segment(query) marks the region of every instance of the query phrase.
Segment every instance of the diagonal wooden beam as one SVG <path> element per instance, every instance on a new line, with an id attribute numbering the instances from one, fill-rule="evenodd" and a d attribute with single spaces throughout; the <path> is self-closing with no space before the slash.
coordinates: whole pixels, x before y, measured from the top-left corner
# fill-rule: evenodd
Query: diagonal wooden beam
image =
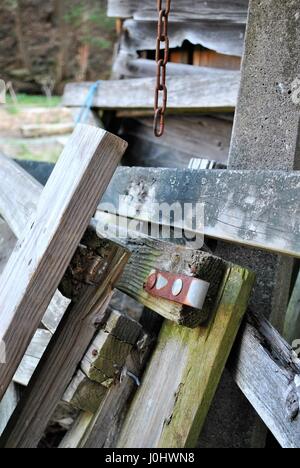
<path id="1" fill-rule="evenodd" d="M 0 306 L 1 310 L 0 331 L 0 341 L 5 344 L 7 363 L 0 365 L 0 398 L 4 395 L 31 340 L 71 259 L 95 209 L 98 201 L 103 194 L 126 148 L 126 143 L 120 139 L 101 130 L 85 126 L 77 126 L 40 198 L 35 217 L 29 223 L 9 260 L 3 273 L 0 289 Z"/>

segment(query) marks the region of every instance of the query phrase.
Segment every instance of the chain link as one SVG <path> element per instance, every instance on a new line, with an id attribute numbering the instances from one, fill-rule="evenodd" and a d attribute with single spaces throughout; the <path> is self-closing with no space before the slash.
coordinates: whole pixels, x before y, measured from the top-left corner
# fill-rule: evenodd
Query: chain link
<path id="1" fill-rule="evenodd" d="M 166 83 L 166 70 L 169 59 L 169 51 L 168 22 L 171 6 L 171 0 L 165 0 L 165 6 L 163 9 L 163 4 L 164 0 L 157 0 L 157 7 L 159 15 L 158 24 L 158 30 L 156 50 L 157 76 L 155 94 L 155 102 L 154 109 L 155 113 L 154 120 L 154 132 L 156 137 L 160 137 L 163 136 L 165 127 L 165 115 L 167 108 L 168 93 Z M 163 57 L 161 53 L 161 44 L 164 43 L 163 52 Z"/>

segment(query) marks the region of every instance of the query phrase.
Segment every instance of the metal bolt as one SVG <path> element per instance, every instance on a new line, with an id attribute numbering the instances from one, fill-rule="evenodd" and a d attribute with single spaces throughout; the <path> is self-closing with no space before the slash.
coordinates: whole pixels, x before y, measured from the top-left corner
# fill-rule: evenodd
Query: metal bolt
<path id="1" fill-rule="evenodd" d="M 182 279 L 177 279 L 174 283 L 172 288 L 172 292 L 173 296 L 178 296 L 182 291 L 183 287 L 183 283 Z"/>
<path id="2" fill-rule="evenodd" d="M 157 276 L 154 272 L 154 274 L 150 275 L 147 281 L 147 286 L 149 289 L 153 289 L 155 286 L 157 282 Z"/>

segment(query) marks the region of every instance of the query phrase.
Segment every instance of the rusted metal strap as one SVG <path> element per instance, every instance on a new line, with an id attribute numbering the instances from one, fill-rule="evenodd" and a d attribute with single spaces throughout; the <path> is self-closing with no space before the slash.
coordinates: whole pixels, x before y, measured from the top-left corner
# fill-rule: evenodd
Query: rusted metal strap
<path id="1" fill-rule="evenodd" d="M 195 278 L 186 276 L 187 275 L 174 274 L 157 270 L 153 270 L 149 276 L 144 286 L 144 288 L 150 295 L 168 300 L 197 309 L 202 309 L 206 299 L 210 285 L 208 282 Z"/>

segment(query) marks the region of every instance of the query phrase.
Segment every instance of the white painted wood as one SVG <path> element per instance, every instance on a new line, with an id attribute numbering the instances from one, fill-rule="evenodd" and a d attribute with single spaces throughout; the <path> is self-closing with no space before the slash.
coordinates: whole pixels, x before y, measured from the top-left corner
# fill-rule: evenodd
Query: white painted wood
<path id="1" fill-rule="evenodd" d="M 14 376 L 13 381 L 23 386 L 27 386 L 35 370 L 47 347 L 50 342 L 52 335 L 48 330 L 38 329 L 35 334 L 15 375 Z"/>
<path id="2" fill-rule="evenodd" d="M 35 216 L 38 201 L 42 193 L 43 187 L 21 167 L 11 159 L 0 153 L 0 177 L 1 181 L 0 190 L 0 213 L 5 219 L 17 238 L 21 238 L 30 218 Z M 61 319 L 70 303 L 69 299 L 63 297 L 59 291 L 56 291 L 42 320 L 43 325 L 51 332 L 54 333 Z"/>
<path id="3" fill-rule="evenodd" d="M 15 384 L 11 383 L 6 392 L 1 402 L 0 403 L 0 435 L 2 434 L 15 409 L 18 403 L 19 399 L 19 395 L 16 387 Z"/>

